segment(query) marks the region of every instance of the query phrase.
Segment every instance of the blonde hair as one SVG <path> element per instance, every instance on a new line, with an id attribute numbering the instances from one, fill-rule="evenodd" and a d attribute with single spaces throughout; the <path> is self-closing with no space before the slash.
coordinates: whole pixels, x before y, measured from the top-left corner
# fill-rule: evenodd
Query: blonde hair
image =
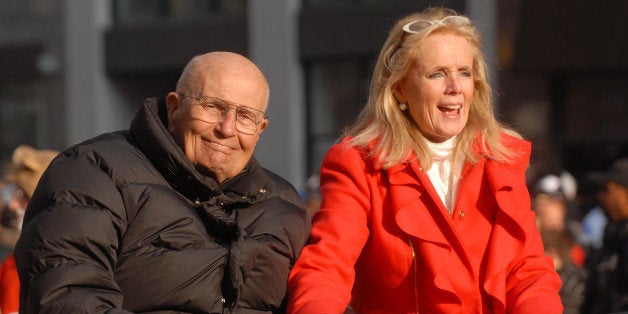
<path id="1" fill-rule="evenodd" d="M 483 155 L 499 161 L 508 161 L 515 153 L 510 151 L 502 143 L 500 133 L 505 133 L 521 138 L 519 134 L 501 124 L 495 119 L 491 101 L 492 93 L 488 80 L 487 66 L 480 48 L 480 33 L 470 24 L 438 23 L 445 17 L 457 15 L 455 11 L 443 8 L 429 8 L 424 11 L 405 16 L 394 25 L 378 56 L 371 83 L 368 100 L 356 122 L 345 131 L 343 135 L 351 137 L 347 145 L 367 148 L 371 158 L 375 158 L 377 165 L 387 168 L 404 161 L 413 153 L 424 167 L 431 167 L 432 160 L 426 140 L 410 117 L 399 109 L 399 102 L 393 94 L 394 90 L 407 74 L 422 43 L 428 36 L 436 32 L 448 31 L 467 39 L 473 49 L 473 64 L 474 96 L 471 103 L 467 125 L 457 137 L 453 156 L 464 156 L 467 160 L 475 162 Z M 428 26 L 415 33 L 408 33 L 403 30 L 403 26 L 412 21 L 426 21 Z M 479 148 L 480 156 L 474 153 L 475 147 Z"/>

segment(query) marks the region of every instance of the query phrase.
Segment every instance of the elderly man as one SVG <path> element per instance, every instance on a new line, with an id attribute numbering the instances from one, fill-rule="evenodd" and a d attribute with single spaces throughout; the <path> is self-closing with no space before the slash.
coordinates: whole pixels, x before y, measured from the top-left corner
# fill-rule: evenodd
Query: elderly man
<path id="1" fill-rule="evenodd" d="M 15 250 L 21 284 L 21 313 L 66 313 L 190 312 L 199 313 L 256 313 L 281 311 L 284 305 L 288 272 L 308 238 L 310 225 L 305 207 L 297 192 L 287 181 L 260 166 L 252 154 L 261 133 L 269 125 L 265 115 L 269 94 L 267 82 L 260 70 L 248 59 L 230 52 L 213 52 L 193 58 L 184 69 L 174 92 L 170 92 L 164 99 L 147 99 L 133 120 L 129 130 L 105 134 L 67 149 L 47 170 L 27 209 L 22 235 Z"/>

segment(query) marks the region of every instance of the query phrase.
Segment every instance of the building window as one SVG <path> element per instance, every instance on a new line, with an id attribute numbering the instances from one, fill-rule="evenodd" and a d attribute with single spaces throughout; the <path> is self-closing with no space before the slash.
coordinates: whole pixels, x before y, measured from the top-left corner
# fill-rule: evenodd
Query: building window
<path id="1" fill-rule="evenodd" d="M 563 90 L 559 92 L 560 102 L 554 104 L 555 115 L 550 123 L 558 126 L 555 131 L 560 140 L 558 144 L 562 146 L 562 164 L 574 174 L 583 174 L 590 170 L 603 171 L 616 159 L 627 156 L 628 152 L 628 127 L 626 123 L 628 115 L 628 90 L 624 87 L 628 86 L 628 78 L 622 75 L 612 76 L 592 75 L 588 76 L 578 75 L 572 75 L 562 81 Z"/>
<path id="2" fill-rule="evenodd" d="M 366 102 L 372 66 L 372 61 L 355 59 L 348 61 L 322 61 L 309 63 L 306 71 L 307 79 L 308 101 L 308 170 L 309 174 L 318 174 L 321 162 L 326 152 L 339 138 L 343 130 L 353 122 Z"/>
<path id="3" fill-rule="evenodd" d="M 46 84 L 41 84 L 36 80 L 4 80 L 0 85 L 0 158 L 3 164 L 9 162 L 14 148 L 21 144 L 25 144 L 37 147 L 47 147 L 48 140 L 43 134 L 49 131 L 47 106 L 45 94 Z"/>
<path id="4" fill-rule="evenodd" d="M 367 5 L 378 5 L 382 6 L 391 5 L 395 5 L 408 3 L 413 1 L 405 0 L 304 0 L 304 6 L 311 7 L 325 7 L 338 6 Z"/>
<path id="5" fill-rule="evenodd" d="M 120 24 L 139 24 L 147 22 L 155 22 L 164 20 L 173 21 L 183 20 L 187 21 L 192 20 L 202 20 L 214 15 L 243 15 L 246 11 L 246 0 L 188 0 L 184 1 L 170 0 L 151 0 L 137 1 L 113 0 L 113 6 L 114 22 Z"/>

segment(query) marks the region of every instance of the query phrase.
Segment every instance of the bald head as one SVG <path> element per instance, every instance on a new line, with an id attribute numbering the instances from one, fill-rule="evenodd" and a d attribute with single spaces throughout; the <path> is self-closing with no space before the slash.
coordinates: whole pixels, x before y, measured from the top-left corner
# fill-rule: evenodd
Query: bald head
<path id="1" fill-rule="evenodd" d="M 242 124 L 248 123 L 250 115 L 242 114 L 242 110 L 266 111 L 269 95 L 268 85 L 264 76 L 255 64 L 243 56 L 228 52 L 212 52 L 194 57 L 186 66 L 177 84 L 177 91 L 169 93 L 166 99 L 168 117 L 167 126 L 174 139 L 198 171 L 214 178 L 220 183 L 241 173 L 251 157 L 262 132 L 268 125 L 268 119 L 264 117 L 256 120 L 253 133 L 249 124 L 243 131 Z M 210 116 L 207 107 L 217 108 L 218 104 L 227 105 L 233 110 L 224 111 L 221 117 Z"/>
<path id="2" fill-rule="evenodd" d="M 267 107 L 269 95 L 268 84 L 263 74 L 255 64 L 244 56 L 231 52 L 217 51 L 195 56 L 185 67 L 180 77 L 176 87 L 177 92 L 195 95 L 200 91 L 208 88 L 214 90 L 222 90 L 229 80 L 237 80 L 245 83 L 245 88 L 252 93 L 256 94 L 256 98 L 262 96 L 264 109 Z"/>

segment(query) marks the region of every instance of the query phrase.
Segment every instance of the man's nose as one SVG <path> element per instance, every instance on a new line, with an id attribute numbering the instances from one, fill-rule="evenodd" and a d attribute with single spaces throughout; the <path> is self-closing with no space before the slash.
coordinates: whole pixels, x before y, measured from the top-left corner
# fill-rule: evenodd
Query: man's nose
<path id="1" fill-rule="evenodd" d="M 228 136 L 232 136 L 236 134 L 236 112 L 234 108 L 230 108 L 222 115 L 217 123 L 217 128 L 223 135 Z"/>

